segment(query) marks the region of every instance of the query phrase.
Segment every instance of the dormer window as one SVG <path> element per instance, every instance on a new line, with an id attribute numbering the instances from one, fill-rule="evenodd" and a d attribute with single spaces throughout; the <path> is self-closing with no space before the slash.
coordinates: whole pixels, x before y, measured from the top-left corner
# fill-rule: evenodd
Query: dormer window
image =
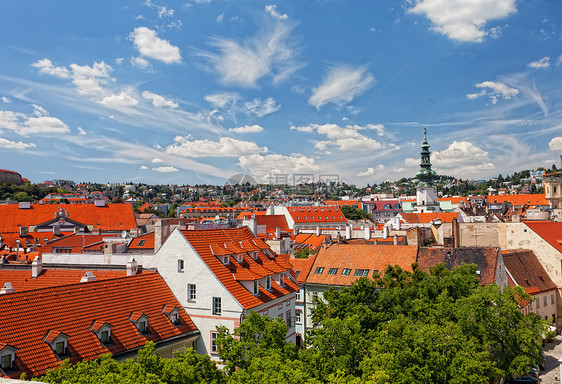
<path id="1" fill-rule="evenodd" d="M 243 261 L 243 254 L 238 254 L 234 256 L 236 257 L 235 258 L 238 263 L 242 263 Z"/>
<path id="2" fill-rule="evenodd" d="M 49 344 L 52 349 L 57 355 L 58 357 L 63 358 L 67 357 L 68 355 L 67 349 L 68 345 L 68 340 L 69 336 L 59 331 L 51 330 L 50 329 L 42 340 Z"/>
<path id="3" fill-rule="evenodd" d="M 257 251 L 253 251 L 249 254 L 251 255 L 252 259 L 256 260 L 258 258 L 258 254 Z"/>
<path id="4" fill-rule="evenodd" d="M 180 311 L 178 307 L 170 305 L 167 305 L 163 307 L 162 312 L 166 315 L 173 325 L 181 325 L 181 321 L 179 315 L 179 311 Z"/>
<path id="5" fill-rule="evenodd" d="M 143 313 L 136 312 L 132 312 L 129 318 L 129 319 L 137 328 L 140 333 L 144 335 L 150 333 L 148 327 L 148 321 L 149 317 Z"/>
<path id="6" fill-rule="evenodd" d="M 97 336 L 101 343 L 105 345 L 112 344 L 111 335 L 111 330 L 112 326 L 109 324 L 105 322 L 101 321 L 94 321 L 89 329 Z"/>
<path id="7" fill-rule="evenodd" d="M 18 349 L 7 344 L 0 343 L 0 373 L 5 374 L 18 370 L 15 364 L 15 352 Z"/>
<path id="8" fill-rule="evenodd" d="M 253 294 L 255 295 L 259 295 L 259 284 L 258 280 L 254 280 L 253 283 Z"/>
<path id="9" fill-rule="evenodd" d="M 284 278 L 285 277 L 283 272 L 282 274 L 281 272 L 279 280 L 279 284 L 280 286 L 284 286 L 285 285 Z"/>
<path id="10" fill-rule="evenodd" d="M 266 288 L 267 290 L 271 290 L 271 278 L 272 277 L 268 276 L 266 278 Z"/>
<path id="11" fill-rule="evenodd" d="M 224 265 L 228 265 L 230 262 L 230 257 L 231 256 L 227 255 L 222 257 L 222 261 Z"/>

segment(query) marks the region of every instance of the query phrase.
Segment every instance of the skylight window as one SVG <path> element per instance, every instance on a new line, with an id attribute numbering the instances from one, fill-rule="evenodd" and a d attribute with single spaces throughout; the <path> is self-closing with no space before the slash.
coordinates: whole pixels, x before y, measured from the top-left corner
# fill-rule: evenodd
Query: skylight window
<path id="1" fill-rule="evenodd" d="M 344 268 L 342 271 L 342 276 L 346 276 L 350 275 L 351 271 L 352 270 L 348 268 Z"/>
<path id="2" fill-rule="evenodd" d="M 317 267 L 315 271 L 315 274 L 322 274 L 324 270 L 324 267 Z"/>
<path id="3" fill-rule="evenodd" d="M 354 276 L 361 277 L 365 276 L 364 277 L 368 276 L 369 269 L 356 269 L 354 275 Z"/>
<path id="4" fill-rule="evenodd" d="M 143 239 L 138 242 L 138 246 L 141 247 L 145 244 L 146 240 Z"/>
<path id="5" fill-rule="evenodd" d="M 338 270 L 338 268 L 330 268 L 328 272 L 328 275 L 336 275 Z"/>

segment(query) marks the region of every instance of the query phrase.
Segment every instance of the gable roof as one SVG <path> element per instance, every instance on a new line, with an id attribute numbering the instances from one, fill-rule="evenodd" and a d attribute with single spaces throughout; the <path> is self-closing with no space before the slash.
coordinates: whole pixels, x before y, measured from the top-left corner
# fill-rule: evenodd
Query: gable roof
<path id="1" fill-rule="evenodd" d="M 305 259 L 293 258 L 289 260 L 296 275 L 298 284 L 303 284 L 306 280 L 314 262 L 316 255 L 313 255 Z"/>
<path id="2" fill-rule="evenodd" d="M 81 283 L 0 295 L 0 324 L 0 343 L 5 343 L 17 348 L 15 363 L 19 370 L 11 373 L 5 377 L 17 378 L 24 372 L 30 377 L 38 376 L 59 365 L 60 360 L 48 344 L 43 339 L 50 331 L 55 330 L 68 336 L 68 350 L 71 363 L 94 359 L 105 353 L 121 354 L 138 349 L 150 340 L 157 343 L 174 337 L 187 337 L 197 331 L 194 324 L 184 311 L 180 312 L 181 325 L 174 325 L 161 311 L 164 305 L 181 306 L 162 278 L 156 273 L 133 276 L 85 283 Z M 90 328 L 94 321 L 106 322 L 112 325 L 111 331 L 113 344 L 102 344 Z M 140 312 L 151 316 L 148 323 L 151 334 L 141 335 L 129 320 L 130 312 Z"/>
<path id="3" fill-rule="evenodd" d="M 134 238 L 131 241 L 128 247 L 129 250 L 147 250 L 154 249 L 155 243 L 155 237 L 154 232 L 150 232 Z"/>
<path id="4" fill-rule="evenodd" d="M 20 227 L 24 227 L 35 226 L 52 220 L 60 207 L 69 213 L 68 219 L 88 225 L 92 226 L 103 231 L 116 231 L 129 230 L 137 227 L 133 210 L 132 205 L 127 203 L 121 204 L 109 204 L 102 206 L 97 206 L 93 204 L 47 204 L 41 205 L 35 204 L 31 204 L 29 209 L 20 209 L 17 204 L 12 204 L 0 205 L 0 216 L 2 219 L 0 222 L 0 232 L 18 232 Z"/>
<path id="5" fill-rule="evenodd" d="M 496 279 L 496 271 L 499 255 L 500 255 L 499 248 L 493 247 L 469 247 L 447 248 L 431 248 L 420 248 L 418 256 L 418 264 L 422 270 L 428 272 L 430 268 L 442 263 L 450 270 L 457 266 L 465 264 L 476 264 L 480 273 L 480 285 L 485 285 L 494 284 Z"/>
<path id="6" fill-rule="evenodd" d="M 286 219 L 284 215 L 256 215 L 255 217 L 256 223 L 258 227 L 258 234 L 262 234 L 275 233 L 277 227 L 283 232 L 289 232 L 291 231 L 288 226 Z M 260 229 L 265 227 L 265 232 L 260 231 Z"/>
<path id="7" fill-rule="evenodd" d="M 526 292 L 531 294 L 537 292 L 542 292 L 556 289 L 556 286 L 542 266 L 533 251 L 529 250 L 502 250 L 502 256 L 506 267 L 513 280 L 509 279 L 514 283 L 510 286 L 518 285 L 524 288 Z"/>
<path id="8" fill-rule="evenodd" d="M 372 278 L 374 271 L 382 272 L 389 265 L 399 265 L 403 270 L 412 271 L 411 265 L 416 262 L 417 252 L 417 246 L 399 245 L 394 245 L 390 246 L 384 245 L 356 244 L 333 244 L 327 247 L 322 247 L 316 256 L 314 262 L 306 279 L 306 284 L 339 285 L 337 286 L 349 285 L 361 276 L 354 275 L 357 270 L 368 270 L 366 277 Z M 343 268 L 352 270 L 348 275 L 342 275 Z M 329 274 L 330 268 L 337 268 L 336 274 Z M 317 273 L 317 268 L 324 268 L 321 273 Z"/>
<path id="9" fill-rule="evenodd" d="M 255 237 L 247 227 L 216 230 L 185 230 L 181 232 L 215 276 L 240 304 L 245 309 L 250 309 L 277 298 L 298 291 L 298 285 L 289 279 L 285 279 L 285 286 L 280 286 L 272 279 L 271 290 L 265 290 L 260 285 L 260 294 L 256 296 L 242 285 L 241 281 L 254 280 L 285 271 L 290 272 L 291 265 L 286 259 L 279 257 L 270 258 L 261 251 L 257 251 L 257 260 L 252 259 L 248 253 L 259 249 L 274 254 L 266 243 Z M 239 263 L 234 257 L 230 257 L 230 262 L 226 265 L 221 262 L 217 256 L 239 253 L 243 251 L 243 262 Z"/>
<path id="10" fill-rule="evenodd" d="M 298 207 L 286 207 L 287 211 L 295 223 L 346 223 L 347 221 L 339 206 L 300 206 Z"/>
<path id="11" fill-rule="evenodd" d="M 525 224 L 553 247 L 562 253 L 562 222 L 538 221 L 525 221 Z"/>
<path id="12" fill-rule="evenodd" d="M 325 240 L 332 237 L 329 235 L 323 235 L 317 236 L 314 232 L 314 234 L 305 233 L 301 233 L 296 236 L 294 240 L 295 246 L 294 248 L 297 249 L 308 247 L 312 250 L 315 250 L 319 248 Z"/>
<path id="13" fill-rule="evenodd" d="M 425 212 L 423 213 L 400 213 L 400 214 L 406 223 L 430 223 L 434 220 L 440 220 L 444 223 L 451 223 L 455 217 L 458 219 L 459 212 Z"/>

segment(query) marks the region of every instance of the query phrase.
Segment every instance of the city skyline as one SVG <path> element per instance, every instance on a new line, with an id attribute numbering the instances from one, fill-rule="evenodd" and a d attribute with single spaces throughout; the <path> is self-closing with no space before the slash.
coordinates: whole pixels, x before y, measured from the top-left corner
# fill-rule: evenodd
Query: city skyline
<path id="1" fill-rule="evenodd" d="M 52 3 L 10 2 L 0 5 L 4 42 L 0 47 L 0 147 L 4 156 L 0 168 L 11 169 L 34 182 L 55 179 L 98 182 L 128 181 L 155 184 L 222 184 L 233 175 L 244 173 L 265 184 L 277 175 L 309 174 L 317 181 L 323 175 L 338 175 L 339 180 L 359 185 L 414 176 L 419 167 L 423 128 L 427 128 L 433 167 L 437 173 L 464 178 L 483 179 L 520 170 L 558 165 L 562 146 L 562 59 L 560 19 L 562 3 L 543 0 L 530 4 L 511 0 L 416 0 L 372 2 L 348 1 L 278 2 L 190 1 L 60 2 Z"/>

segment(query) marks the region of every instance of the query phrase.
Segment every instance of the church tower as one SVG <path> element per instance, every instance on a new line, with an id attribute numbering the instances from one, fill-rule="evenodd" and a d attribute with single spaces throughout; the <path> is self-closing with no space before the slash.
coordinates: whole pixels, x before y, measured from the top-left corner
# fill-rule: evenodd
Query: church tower
<path id="1" fill-rule="evenodd" d="M 424 140 L 422 144 L 420 170 L 415 174 L 418 181 L 416 193 L 416 213 L 431 212 L 440 212 L 440 207 L 437 200 L 437 191 L 434 184 L 434 180 L 436 177 L 436 172 L 431 167 L 430 153 L 429 149 L 430 147 L 427 140 L 427 131 L 424 127 Z"/>

